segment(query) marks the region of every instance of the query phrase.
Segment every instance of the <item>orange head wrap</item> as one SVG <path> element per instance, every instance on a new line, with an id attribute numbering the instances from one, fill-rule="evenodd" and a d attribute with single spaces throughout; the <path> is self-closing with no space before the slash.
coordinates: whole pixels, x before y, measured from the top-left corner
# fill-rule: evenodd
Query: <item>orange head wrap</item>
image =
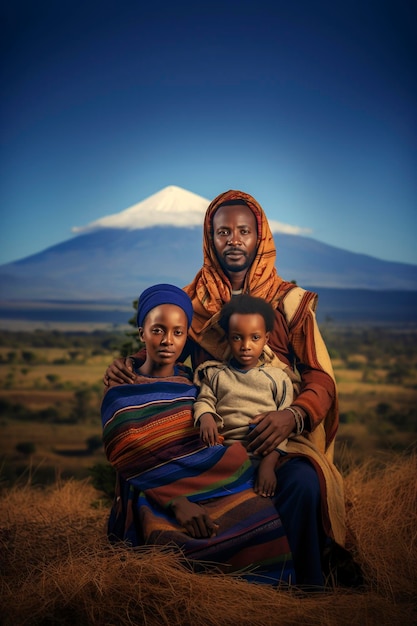
<path id="1" fill-rule="evenodd" d="M 240 200 L 254 213 L 256 219 L 258 234 L 257 250 L 255 258 L 247 273 L 243 287 L 243 292 L 263 298 L 275 306 L 278 300 L 278 290 L 283 280 L 278 276 L 275 266 L 276 252 L 273 237 L 265 214 L 262 208 L 254 198 L 248 194 L 235 190 L 230 190 L 216 197 L 210 204 L 205 214 L 203 236 L 203 266 L 192 282 L 184 288 L 192 300 L 194 312 L 193 322 L 189 332 L 190 336 L 213 356 L 222 360 L 226 345 L 224 335 L 217 323 L 222 305 L 230 300 L 232 289 L 230 280 L 221 267 L 213 244 L 212 223 L 214 214 L 219 207 L 233 201 Z"/>

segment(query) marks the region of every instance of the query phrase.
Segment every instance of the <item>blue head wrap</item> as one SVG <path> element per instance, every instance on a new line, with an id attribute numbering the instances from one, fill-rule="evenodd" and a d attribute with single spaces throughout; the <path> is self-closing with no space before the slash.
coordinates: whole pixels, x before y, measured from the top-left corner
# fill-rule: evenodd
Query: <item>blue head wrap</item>
<path id="1" fill-rule="evenodd" d="M 185 313 L 187 317 L 187 328 L 190 327 L 193 315 L 193 309 L 191 300 L 187 294 L 181 289 L 171 284 L 158 284 L 148 288 L 140 295 L 138 304 L 137 317 L 137 323 L 138 327 L 142 327 L 145 318 L 149 311 L 158 306 L 164 304 L 172 304 L 180 307 Z"/>

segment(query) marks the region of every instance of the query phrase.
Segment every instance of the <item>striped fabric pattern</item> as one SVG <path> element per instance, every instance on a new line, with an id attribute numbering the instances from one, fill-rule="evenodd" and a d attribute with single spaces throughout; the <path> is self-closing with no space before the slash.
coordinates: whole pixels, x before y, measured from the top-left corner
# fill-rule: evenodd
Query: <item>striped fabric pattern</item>
<path id="1" fill-rule="evenodd" d="M 226 572 L 240 572 L 247 579 L 275 584 L 281 581 L 294 582 L 295 578 L 289 546 L 279 517 L 271 501 L 257 496 L 253 490 L 253 469 L 244 447 L 239 443 L 228 446 L 207 447 L 201 442 L 198 431 L 193 424 L 192 408 L 197 389 L 187 381 L 179 383 L 164 379 L 155 379 L 148 383 L 113 387 L 107 392 L 102 405 L 103 437 L 107 457 L 119 474 L 119 488 L 110 519 L 109 533 L 134 545 L 170 545 L 193 563 L 195 569 L 206 569 L 209 565 Z M 217 536 L 207 539 L 193 539 L 177 523 L 169 507 L 171 500 L 182 495 L 203 506 L 220 527 Z"/>

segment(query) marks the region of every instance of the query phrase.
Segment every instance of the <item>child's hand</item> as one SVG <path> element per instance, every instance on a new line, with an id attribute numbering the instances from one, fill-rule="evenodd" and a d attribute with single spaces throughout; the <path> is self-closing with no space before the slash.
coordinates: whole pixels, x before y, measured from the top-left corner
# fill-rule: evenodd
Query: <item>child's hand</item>
<path id="1" fill-rule="evenodd" d="M 203 442 L 208 446 L 213 446 L 219 443 L 219 439 L 217 425 L 213 416 L 211 413 L 205 413 L 199 418 L 200 430 L 200 436 Z"/>
<path id="2" fill-rule="evenodd" d="M 277 483 L 275 471 L 275 466 L 277 459 L 276 453 L 274 452 L 262 459 L 257 472 L 254 489 L 257 494 L 266 497 L 271 497 L 275 495 Z"/>

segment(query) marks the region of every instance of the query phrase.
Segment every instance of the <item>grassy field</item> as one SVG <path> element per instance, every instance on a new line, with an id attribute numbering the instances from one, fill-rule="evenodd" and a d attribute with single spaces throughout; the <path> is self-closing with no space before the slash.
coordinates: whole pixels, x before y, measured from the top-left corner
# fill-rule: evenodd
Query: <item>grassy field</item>
<path id="1" fill-rule="evenodd" d="M 0 401 L 1 409 L 0 426 L 2 433 L 0 440 L 0 456 L 2 460 L 2 477 L 9 484 L 21 475 L 25 481 L 29 471 L 34 482 L 52 482 L 56 476 L 82 478 L 88 476 L 88 467 L 105 461 L 101 446 L 91 450 L 87 443 L 90 438 L 101 436 L 100 405 L 102 394 L 102 377 L 107 366 L 119 352 L 119 346 L 123 343 L 124 335 L 114 336 L 110 342 L 108 334 L 71 334 L 46 332 L 46 343 L 63 342 L 65 346 L 39 345 L 39 333 L 3 333 L 0 349 Z"/>
<path id="2" fill-rule="evenodd" d="M 51 481 L 57 476 L 85 478 L 91 465 L 105 461 L 101 447 L 91 448 L 87 442 L 102 435 L 99 414 L 102 395 L 102 376 L 108 364 L 117 356 L 126 336 L 122 333 L 112 335 L 106 332 L 86 333 L 44 332 L 31 333 L 0 332 L 0 455 L 2 466 L 2 478 L 10 484 L 29 467 L 36 482 Z M 410 450 L 415 446 L 417 435 L 417 332 L 401 332 L 396 329 L 355 330 L 325 329 L 324 333 L 332 358 L 339 392 L 341 420 L 336 446 L 336 460 L 340 466 L 360 462 L 383 452 Z"/>
<path id="3" fill-rule="evenodd" d="M 417 460 L 416 449 L 417 403 L 417 333 L 394 329 L 357 330 L 325 329 L 325 336 L 333 361 L 340 397 L 341 421 L 336 447 L 336 460 L 345 478 L 349 547 L 364 575 L 362 589 L 346 589 L 329 578 L 327 593 L 302 596 L 297 593 L 244 583 L 237 576 L 192 574 L 170 550 L 112 548 L 104 533 L 110 502 L 92 484 L 89 467 L 104 465 L 99 414 L 102 391 L 102 374 L 125 340 L 123 334 L 110 337 L 107 333 L 0 333 L 0 552 L 3 556 L 0 577 L 0 602 L 4 626 L 62 624 L 121 626 L 135 624 L 185 626 L 199 624 L 210 626 L 295 626 L 410 626 L 417 623 L 416 594 L 417 531 L 415 514 L 417 507 Z"/>

